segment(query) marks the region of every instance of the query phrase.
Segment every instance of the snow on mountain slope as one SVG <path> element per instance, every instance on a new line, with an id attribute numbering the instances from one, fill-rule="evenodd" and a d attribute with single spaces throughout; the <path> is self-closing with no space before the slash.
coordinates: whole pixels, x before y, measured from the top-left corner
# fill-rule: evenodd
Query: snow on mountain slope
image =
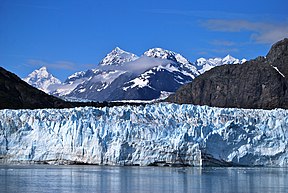
<path id="1" fill-rule="evenodd" d="M 127 52 L 123 50 L 118 47 L 117 47 L 104 57 L 103 60 L 98 64 L 102 66 L 113 65 L 120 65 L 124 63 L 136 60 L 139 57 L 134 54 Z"/>
<path id="2" fill-rule="evenodd" d="M 167 50 L 160 48 L 152 48 L 145 52 L 144 55 L 149 57 L 165 59 L 176 62 L 178 64 L 177 66 L 173 65 L 173 69 L 172 71 L 181 71 L 185 74 L 192 77 L 194 80 L 195 76 L 198 76 L 199 74 L 199 73 L 197 69 L 194 65 L 194 64 L 187 60 L 186 58 L 179 54 L 172 51 Z M 166 69 L 171 72 L 171 65 L 170 66 L 170 70 L 169 67 L 167 64 Z"/>
<path id="3" fill-rule="evenodd" d="M 185 58 L 179 54 L 176 53 L 172 51 L 167 50 L 160 48 L 152 48 L 145 52 L 144 51 L 144 55 L 148 56 L 149 57 L 159 58 L 163 59 L 167 59 L 179 62 L 179 63 L 184 64 L 189 63 L 189 61 Z"/>
<path id="4" fill-rule="evenodd" d="M 152 48 L 145 52 L 144 53 L 145 56 L 156 58 L 166 59 L 171 60 L 180 64 L 181 67 L 191 68 L 189 69 L 193 71 L 193 73 L 197 74 L 198 73 L 196 67 L 195 69 L 194 65 L 181 55 L 172 51 L 167 50 L 160 48 Z"/>
<path id="5" fill-rule="evenodd" d="M 96 108 L 91 107 L 67 109 L 18 110 L 0 110 L 0 161 L 5 163 L 18 162 L 24 163 L 28 162 L 61 163 L 82 163 L 120 165 L 182 165 L 201 166 L 214 165 L 229 166 L 233 165 L 258 166 L 275 166 L 288 167 L 288 111 L 280 109 L 270 110 L 253 110 L 216 108 L 204 106 L 165 104 L 160 104 L 141 106 L 131 106 Z"/>
<path id="6" fill-rule="evenodd" d="M 156 61 L 147 62 L 142 65 L 133 65 L 136 66 L 149 66 L 150 63 L 150 68 L 148 68 L 136 77 L 134 79 L 130 80 L 124 84 L 122 89 L 127 93 L 123 99 L 116 99 L 119 100 L 132 100 L 133 98 L 139 100 L 154 100 L 161 97 L 161 93 L 174 92 L 182 85 L 186 83 L 191 82 L 199 73 L 194 65 L 182 56 L 174 52 L 166 50 L 159 48 L 154 48 L 145 52 L 138 60 L 147 59 Z"/>
<path id="7" fill-rule="evenodd" d="M 200 73 L 202 74 L 207 71 L 217 66 L 220 66 L 226 64 L 241 64 L 247 61 L 248 60 L 244 59 L 240 60 L 235 58 L 230 55 L 227 55 L 227 56 L 222 59 L 223 58 L 209 58 L 211 59 L 200 58 L 196 60 L 195 65 Z"/>
<path id="8" fill-rule="evenodd" d="M 133 54 L 124 51 L 119 48 L 116 48 L 103 59 L 99 66 L 94 69 L 92 74 L 87 77 L 87 73 L 80 72 L 69 77 L 64 83 L 69 83 L 74 82 L 78 79 L 84 80 L 82 82 L 78 81 L 72 91 L 67 92 L 63 92 L 64 90 L 60 90 L 67 97 L 77 98 L 101 101 L 109 100 L 151 100 L 159 98 L 161 96 L 161 92 L 174 92 L 183 84 L 191 81 L 199 74 L 195 66 L 182 56 L 173 52 L 159 48 L 151 49 L 149 50 L 156 50 L 159 52 L 163 51 L 165 53 L 162 57 L 153 56 L 147 51 L 145 54 L 138 58 Z M 144 82 L 140 83 L 143 79 Z"/>
<path id="9" fill-rule="evenodd" d="M 78 79 L 72 82 L 60 85 L 52 92 L 50 94 L 57 96 L 65 96 L 69 94 L 75 89 L 77 88 L 77 86 L 83 83 L 88 79 L 86 78 L 81 78 L 83 79 Z"/>
<path id="10" fill-rule="evenodd" d="M 134 54 L 130 53 L 123 50 L 117 47 L 109 53 L 99 64 L 96 68 L 89 70 L 85 71 L 77 72 L 72 75 L 68 77 L 64 84 L 62 85 L 54 92 L 52 94 L 57 96 L 61 96 L 67 99 L 72 98 L 74 100 L 78 98 L 80 100 L 86 99 L 91 100 L 101 100 L 101 101 L 105 100 L 104 96 L 102 97 L 101 91 L 102 91 L 109 87 L 112 82 L 127 71 L 122 65 L 131 62 L 139 58 Z M 105 91 L 103 95 L 107 94 Z"/>
<path id="11" fill-rule="evenodd" d="M 125 100 L 131 100 L 133 96 L 138 100 L 153 100 L 157 99 L 161 97 L 161 93 L 174 92 L 182 85 L 192 81 L 199 73 L 197 69 L 194 65 L 181 55 L 171 51 L 160 48 L 152 48 L 145 52 L 143 56 L 139 60 L 142 58 L 150 58 L 150 60 L 158 60 L 162 62 L 151 62 L 152 65 L 147 70 L 143 72 L 133 79 L 125 83 L 122 89 L 128 93 L 124 99 Z M 134 65 L 137 66 L 142 66 L 140 65 Z"/>
<path id="12" fill-rule="evenodd" d="M 75 97 L 84 99 L 102 101 L 106 100 L 106 98 L 104 97 L 108 97 L 107 93 L 105 92 L 107 88 L 112 87 L 111 84 L 118 78 L 122 75 L 126 73 L 125 71 L 117 70 L 108 70 L 104 71 L 100 70 L 92 76 L 86 81 L 76 87 L 73 91 L 69 93 L 68 97 Z"/>
<path id="13" fill-rule="evenodd" d="M 50 94 L 61 97 L 66 98 L 64 97 L 68 95 L 73 91 L 80 85 L 91 79 L 94 74 L 98 72 L 97 70 L 86 70 L 88 71 L 83 71 L 77 72 L 69 76 L 65 82 L 60 85 L 57 86 L 54 90 L 50 92 Z"/>
<path id="14" fill-rule="evenodd" d="M 47 91 L 50 94 L 67 99 L 71 98 L 82 100 L 108 101 L 123 100 L 153 100 L 161 98 L 161 93 L 173 93 L 181 86 L 192 81 L 195 77 L 216 66 L 227 64 L 241 63 L 245 60 L 236 59 L 229 55 L 222 59 L 221 58 L 207 59 L 201 58 L 196 61 L 196 64 L 194 64 L 178 53 L 160 48 L 153 48 L 148 50 L 140 57 L 116 47 L 93 69 L 85 71 L 77 72 L 68 77 L 64 83 L 49 87 Z M 34 81 L 36 83 L 36 77 Z"/>
<path id="15" fill-rule="evenodd" d="M 54 86 L 61 84 L 61 81 L 48 72 L 46 67 L 41 67 L 40 69 L 36 70 L 31 73 L 25 78 L 23 80 L 29 84 L 47 93 L 50 93 Z"/>
<path id="16" fill-rule="evenodd" d="M 176 91 L 179 87 L 179 86 L 192 81 L 197 75 L 194 74 L 190 71 L 185 71 L 190 69 L 183 69 L 176 63 L 170 61 L 170 62 L 164 65 L 162 65 L 156 66 L 146 71 L 135 78 L 128 82 L 124 85 L 123 90 L 127 91 L 128 89 L 148 87 L 159 92 L 159 97 L 161 92 L 172 92 Z M 173 84 L 178 84 L 174 86 L 173 85 Z"/>
<path id="17" fill-rule="evenodd" d="M 77 72 L 69 76 L 65 82 L 68 83 L 66 82 L 71 82 L 77 79 L 79 79 L 85 77 L 85 74 L 87 77 L 87 71 L 80 71 L 78 72 Z"/>

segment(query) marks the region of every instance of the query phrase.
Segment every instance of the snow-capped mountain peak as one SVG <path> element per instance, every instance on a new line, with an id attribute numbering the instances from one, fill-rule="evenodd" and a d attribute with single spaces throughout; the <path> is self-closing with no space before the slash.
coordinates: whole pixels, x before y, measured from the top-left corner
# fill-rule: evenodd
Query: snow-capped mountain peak
<path id="1" fill-rule="evenodd" d="M 50 89 L 52 85 L 61 84 L 61 81 L 53 76 L 52 74 L 48 72 L 46 67 L 44 66 L 37 70 L 35 70 L 31 73 L 25 78 L 23 80 L 29 84 L 47 93 L 48 93 L 51 91 Z"/>
<path id="2" fill-rule="evenodd" d="M 222 63 L 225 64 L 239 64 L 240 62 L 240 60 L 235 58 L 228 54 L 227 56 L 222 59 Z"/>
<path id="3" fill-rule="evenodd" d="M 240 60 L 240 64 L 242 64 L 248 61 L 246 60 L 248 59 L 242 58 L 244 59 Z"/>
<path id="4" fill-rule="evenodd" d="M 46 67 L 44 66 L 39 69 L 32 72 L 29 76 L 31 77 L 44 78 L 48 78 L 49 74 Z"/>
<path id="5" fill-rule="evenodd" d="M 182 55 L 172 51 L 166 50 L 162 48 L 154 48 L 150 49 L 143 54 L 146 56 L 155 58 L 166 59 L 171 60 L 180 64 L 189 67 L 187 68 L 191 68 L 191 62 L 189 61 L 184 57 Z"/>
<path id="6" fill-rule="evenodd" d="M 112 51 L 118 52 L 126 52 L 119 47 L 117 45 L 114 49 L 114 50 L 111 51 L 114 52 Z"/>
<path id="7" fill-rule="evenodd" d="M 150 49 L 143 54 L 149 57 L 159 58 L 164 59 L 174 59 L 176 54 L 176 53 L 171 51 L 160 48 L 154 48 Z"/>
<path id="8" fill-rule="evenodd" d="M 196 60 L 196 64 L 199 66 L 204 66 L 202 65 L 206 64 L 207 60 L 204 58 L 199 58 Z"/>
<path id="9" fill-rule="evenodd" d="M 209 58 L 211 59 L 200 58 L 196 60 L 195 64 L 198 70 L 201 74 L 217 66 L 219 66 L 227 64 L 241 64 L 247 61 L 247 60 L 243 58 L 244 59 L 240 60 L 228 54 L 228 55 L 223 58 Z"/>
<path id="10" fill-rule="evenodd" d="M 114 65 L 120 65 L 124 63 L 133 61 L 139 58 L 135 54 L 128 52 L 127 52 L 123 50 L 118 47 L 116 47 L 108 54 L 107 54 L 99 64 L 99 65 L 103 66 Z"/>

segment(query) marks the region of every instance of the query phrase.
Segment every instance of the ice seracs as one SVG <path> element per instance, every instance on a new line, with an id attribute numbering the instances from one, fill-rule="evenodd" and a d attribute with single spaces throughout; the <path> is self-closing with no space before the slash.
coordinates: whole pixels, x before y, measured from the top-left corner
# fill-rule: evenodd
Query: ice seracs
<path id="1" fill-rule="evenodd" d="M 59 163 L 81 163 L 107 165 L 136 165 L 145 166 L 149 165 L 194 166 L 257 166 L 288 167 L 288 129 L 287 125 L 288 115 L 288 110 L 277 109 L 273 110 L 258 110 L 223 108 L 216 108 L 204 106 L 182 105 L 160 103 L 155 105 L 94 108 L 90 107 L 67 109 L 17 110 L 0 110 L 0 163 L 48 163 L 52 164 Z"/>
<path id="2" fill-rule="evenodd" d="M 50 93 L 54 86 L 61 84 L 61 81 L 53 76 L 52 74 L 48 72 L 46 67 L 44 66 L 37 70 L 35 70 L 31 73 L 25 78 L 23 80 L 29 84 L 47 93 Z"/>

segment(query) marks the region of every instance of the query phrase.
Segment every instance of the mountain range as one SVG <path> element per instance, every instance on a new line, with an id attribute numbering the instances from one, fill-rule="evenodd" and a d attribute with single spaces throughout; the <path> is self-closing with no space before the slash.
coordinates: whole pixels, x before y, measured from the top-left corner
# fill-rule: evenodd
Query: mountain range
<path id="1" fill-rule="evenodd" d="M 56 97 L 48 94 L 30 85 L 21 79 L 16 75 L 8 71 L 1 67 L 0 68 L 0 109 L 32 109 L 55 108 L 59 109 L 63 108 L 86 107 L 86 106 L 101 107 L 123 106 L 126 105 L 136 106 L 141 105 L 145 105 L 144 103 L 134 102 L 76 102 L 66 101 Z M 42 72 L 46 70 L 43 67 Z"/>
<path id="2" fill-rule="evenodd" d="M 228 55 L 223 58 L 210 58 L 212 59 L 199 58 L 194 64 L 178 53 L 160 48 L 155 48 L 147 50 L 143 55 L 139 57 L 132 53 L 128 52 L 116 47 L 101 60 L 95 68 L 84 71 L 76 72 L 70 76 L 62 83 L 56 78 L 52 74 L 48 73 L 46 66 L 34 71 L 25 78 L 23 80 L 35 87 L 49 94 L 69 100 L 84 101 L 82 100 L 97 101 L 111 101 L 134 100 L 152 100 L 165 98 L 170 94 L 175 92 L 179 87 L 192 81 L 194 78 L 215 67 L 226 64 L 241 64 L 247 61 L 244 59 L 240 60 Z"/>
<path id="3" fill-rule="evenodd" d="M 72 75 L 66 80 L 65 84 L 61 84 L 62 90 L 66 85 L 66 90 L 78 83 L 75 88 L 79 89 L 84 83 L 91 82 L 93 88 L 93 81 L 102 83 L 99 87 L 99 91 L 109 88 L 123 76 L 124 83 L 114 89 L 122 89 L 125 97 L 125 91 L 135 90 L 139 92 L 144 90 L 141 88 L 156 88 L 167 84 L 171 84 L 168 79 L 170 75 L 175 78 L 178 72 L 181 81 L 180 75 L 190 77 L 193 81 L 180 87 L 176 92 L 168 97 L 167 102 L 215 106 L 219 107 L 254 108 L 268 109 L 277 108 L 288 108 L 288 65 L 288 40 L 287 38 L 274 44 L 266 56 L 266 57 L 261 56 L 242 64 L 226 65 L 217 66 L 210 70 L 202 74 L 193 76 L 188 74 L 187 71 L 181 70 L 193 66 L 190 70 L 197 68 L 194 72 L 198 72 L 197 65 L 190 63 L 186 63 L 184 59 L 180 57 L 176 53 L 167 51 L 160 53 L 155 49 L 140 57 L 135 57 L 127 62 L 114 64 L 110 62 L 104 62 L 95 69 L 79 72 Z M 114 102 L 68 102 L 47 94 L 23 81 L 14 74 L 0 67 L 0 109 L 10 108 L 14 109 L 25 108 L 61 108 L 81 106 L 108 106 L 123 105 L 128 103 Z M 167 76 L 161 80 L 160 84 L 150 84 L 157 82 L 152 78 L 157 78 L 156 73 L 167 72 Z M 50 78 L 46 68 L 42 68 L 36 72 Z M 134 66 L 135 63 L 141 64 L 141 60 L 146 65 Z M 84 94 L 86 88 L 80 88 Z M 132 78 L 125 80 L 130 74 Z M 106 80 L 108 86 L 102 84 Z M 151 53 L 155 57 L 149 57 Z M 115 74 L 115 80 L 110 80 L 112 79 Z M 146 92 L 147 96 L 152 93 Z M 129 103 L 138 105 L 140 103 Z M 201 64 L 204 64 L 203 59 Z M 55 91 L 60 91 L 59 88 Z"/>

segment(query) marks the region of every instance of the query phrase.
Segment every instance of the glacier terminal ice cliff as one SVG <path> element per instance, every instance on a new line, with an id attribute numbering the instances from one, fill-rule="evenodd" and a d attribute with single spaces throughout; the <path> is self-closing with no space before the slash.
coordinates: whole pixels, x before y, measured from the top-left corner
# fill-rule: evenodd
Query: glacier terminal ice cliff
<path id="1" fill-rule="evenodd" d="M 255 110 L 224 108 L 217 108 L 205 106 L 183 105 L 161 103 L 142 106 L 105 107 L 101 108 L 86 107 L 67 109 L 16 110 L 0 110 L 0 163 L 38 163 L 61 164 L 136 165 L 144 166 L 148 165 L 191 166 L 207 166 L 211 165 L 228 166 L 271 166 L 288 167 L 287 139 L 288 135 L 288 110 L 279 109 L 269 110 Z"/>

